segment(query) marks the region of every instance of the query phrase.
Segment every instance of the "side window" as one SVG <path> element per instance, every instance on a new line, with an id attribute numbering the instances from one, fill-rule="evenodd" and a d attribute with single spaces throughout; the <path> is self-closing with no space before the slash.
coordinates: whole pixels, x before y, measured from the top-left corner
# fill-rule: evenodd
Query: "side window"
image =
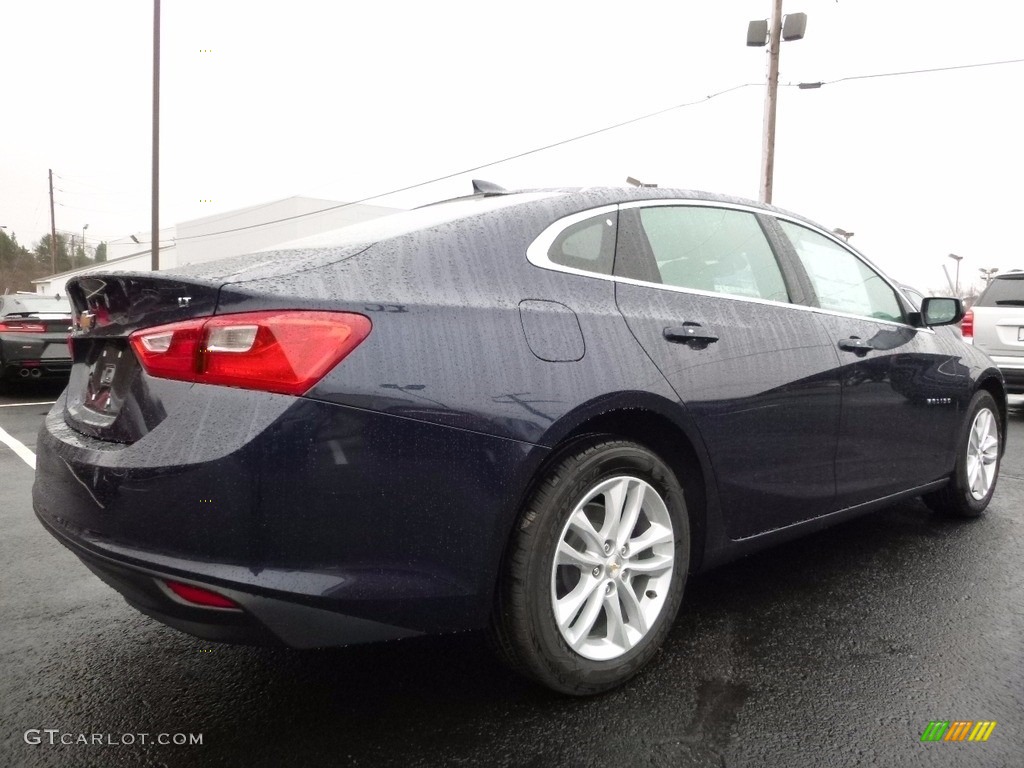
<path id="1" fill-rule="evenodd" d="M 616 237 L 616 212 L 610 212 L 575 223 L 560 233 L 549 248 L 548 257 L 553 263 L 571 268 L 608 275 L 612 274 Z"/>
<path id="2" fill-rule="evenodd" d="M 659 206 L 640 209 L 640 218 L 663 284 L 718 293 L 788 302 L 789 295 L 779 266 L 760 225 L 753 214 L 729 209 L 692 206 Z"/>
<path id="3" fill-rule="evenodd" d="M 827 238 L 802 226 L 785 221 L 778 222 L 793 245 L 817 293 L 820 306 L 824 309 L 898 322 L 904 321 L 904 314 L 896 294 L 878 274 L 853 254 Z"/>

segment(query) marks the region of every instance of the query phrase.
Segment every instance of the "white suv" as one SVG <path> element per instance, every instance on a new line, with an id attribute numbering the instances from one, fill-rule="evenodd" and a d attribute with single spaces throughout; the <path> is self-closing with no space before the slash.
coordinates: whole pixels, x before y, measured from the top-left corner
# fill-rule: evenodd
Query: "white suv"
<path id="1" fill-rule="evenodd" d="M 970 310 L 966 312 L 961 324 L 961 329 L 964 340 L 977 346 L 990 355 L 1004 375 L 1007 393 L 1024 394 L 1024 271 L 1015 270 L 994 278 Z"/>

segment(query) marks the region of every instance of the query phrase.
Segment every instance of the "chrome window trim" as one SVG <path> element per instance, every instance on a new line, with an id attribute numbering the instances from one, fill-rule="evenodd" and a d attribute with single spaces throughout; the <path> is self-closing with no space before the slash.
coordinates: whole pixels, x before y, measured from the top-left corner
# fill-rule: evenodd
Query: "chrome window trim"
<path id="1" fill-rule="evenodd" d="M 669 285 L 588 271 L 553 263 L 548 256 L 548 250 L 563 230 L 583 220 L 613 212 L 644 207 L 709 207 L 735 210 L 784 220 L 822 235 L 865 263 L 897 294 L 901 295 L 890 279 L 868 259 L 832 233 L 797 217 L 749 205 L 721 201 L 681 198 L 659 198 L 599 206 L 562 217 L 546 227 L 527 248 L 527 260 L 533 265 L 543 269 L 617 283 L 654 288 L 679 293 L 782 307 L 894 326 L 934 334 L 934 329 L 927 327 L 916 327 L 900 321 L 893 321 L 799 304 L 755 297 L 748 297 Z"/>
<path id="2" fill-rule="evenodd" d="M 560 218 L 545 228 L 527 248 L 527 258 L 530 263 L 539 267 L 567 273 L 604 279 L 613 279 L 614 275 L 606 275 L 602 273 L 583 270 L 558 264 L 550 260 L 548 253 L 553 243 L 564 230 L 575 224 L 588 219 L 614 212 L 617 216 L 619 207 L 616 203 L 586 210 Z"/>

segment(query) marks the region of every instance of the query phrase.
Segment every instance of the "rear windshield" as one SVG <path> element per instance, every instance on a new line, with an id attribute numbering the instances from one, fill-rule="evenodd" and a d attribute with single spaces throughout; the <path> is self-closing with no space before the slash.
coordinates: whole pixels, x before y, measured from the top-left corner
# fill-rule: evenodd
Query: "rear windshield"
<path id="1" fill-rule="evenodd" d="M 975 306 L 1024 306 L 1024 272 L 1019 275 L 996 277 L 977 301 Z"/>
<path id="2" fill-rule="evenodd" d="M 21 314 L 27 313 L 36 314 L 48 314 L 71 315 L 71 308 L 68 299 L 64 296 L 24 295 L 5 295 L 0 298 L 0 315 Z"/>
<path id="3" fill-rule="evenodd" d="M 459 199 L 383 216 L 375 219 L 278 245 L 264 250 L 271 251 L 305 248 L 337 247 L 376 242 L 459 219 L 554 196 L 556 192 L 531 192 Z"/>

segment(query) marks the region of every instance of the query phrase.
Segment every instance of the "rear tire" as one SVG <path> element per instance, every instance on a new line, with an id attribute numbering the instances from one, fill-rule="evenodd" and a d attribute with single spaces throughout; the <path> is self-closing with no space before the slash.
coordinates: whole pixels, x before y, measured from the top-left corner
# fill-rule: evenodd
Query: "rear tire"
<path id="1" fill-rule="evenodd" d="M 959 442 L 955 469 L 948 485 L 940 490 L 923 496 L 925 503 L 935 511 L 958 517 L 975 518 L 983 514 L 991 499 L 997 483 L 1002 444 L 999 411 L 994 399 L 987 391 L 981 390 L 974 395 L 969 406 Z"/>
<path id="2" fill-rule="evenodd" d="M 523 510 L 512 535 L 501 578 L 491 628 L 497 651 L 513 669 L 557 691 L 574 695 L 591 695 L 618 686 L 636 674 L 657 653 L 680 607 L 689 564 L 690 532 L 683 492 L 671 469 L 653 453 L 637 444 L 618 440 L 605 440 L 580 448 L 551 468 Z"/>

